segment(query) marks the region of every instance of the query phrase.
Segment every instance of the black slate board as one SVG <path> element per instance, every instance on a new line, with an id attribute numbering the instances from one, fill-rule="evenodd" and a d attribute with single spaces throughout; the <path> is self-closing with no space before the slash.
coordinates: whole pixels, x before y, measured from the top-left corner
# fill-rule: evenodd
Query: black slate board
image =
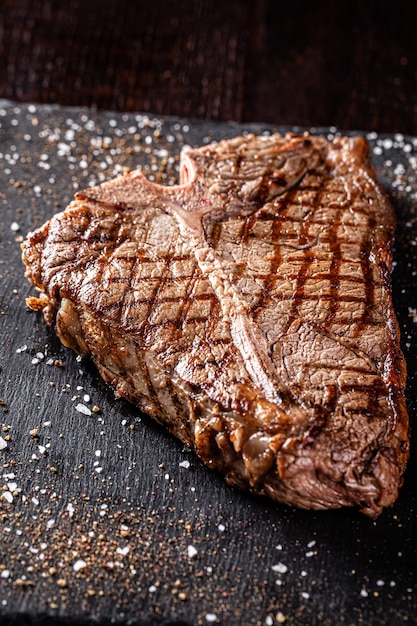
<path id="1" fill-rule="evenodd" d="M 417 140 L 409 137 L 368 135 L 378 173 L 398 212 L 398 231 L 395 252 L 394 295 L 409 372 L 408 403 L 413 430 L 412 455 L 399 501 L 375 522 L 351 510 L 315 512 L 292 509 L 231 489 L 170 435 L 122 400 L 116 401 L 92 367 L 61 346 L 38 314 L 28 311 L 24 298 L 33 293 L 23 275 L 19 245 L 23 236 L 69 202 L 75 191 L 141 165 L 146 175 L 166 185 L 176 180 L 179 149 L 184 143 L 195 145 L 248 131 L 270 132 L 273 128 L 158 118 L 0 102 L 0 390 L 3 432 L 7 447 L 0 451 L 1 472 L 0 623 L 89 624 L 245 624 L 273 625 L 396 624 L 417 623 L 416 422 L 417 256 Z M 101 409 L 86 416 L 75 408 L 80 404 Z M 336 128 L 316 130 L 334 136 Z"/>

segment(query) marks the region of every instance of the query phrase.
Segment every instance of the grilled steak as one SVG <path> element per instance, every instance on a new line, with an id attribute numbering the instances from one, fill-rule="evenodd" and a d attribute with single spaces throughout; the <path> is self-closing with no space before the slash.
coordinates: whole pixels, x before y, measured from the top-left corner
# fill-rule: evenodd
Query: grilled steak
<path id="1" fill-rule="evenodd" d="M 27 237 L 22 249 L 27 276 L 41 296 L 27 299 L 30 307 L 43 310 L 46 322 L 53 326 L 64 345 L 93 360 L 105 381 L 113 386 L 117 396 L 123 396 L 160 422 L 195 451 L 208 466 L 224 473 L 229 483 L 295 506 L 319 509 L 355 505 L 372 518 L 396 500 L 408 455 L 408 419 L 404 401 L 405 369 L 390 291 L 391 247 L 395 226 L 392 206 L 374 178 L 366 142 L 361 138 L 335 138 L 332 143 L 321 137 L 289 135 L 264 137 L 249 135 L 182 152 L 180 185 L 165 188 L 149 182 L 138 170 L 80 193 L 66 209 Z"/>

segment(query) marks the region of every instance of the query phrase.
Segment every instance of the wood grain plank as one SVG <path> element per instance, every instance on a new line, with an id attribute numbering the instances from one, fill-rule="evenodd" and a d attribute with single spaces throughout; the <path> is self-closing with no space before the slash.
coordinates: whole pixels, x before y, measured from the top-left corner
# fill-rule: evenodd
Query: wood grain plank
<path id="1" fill-rule="evenodd" d="M 347 3 L 337 3 L 327 0 L 314 4 L 306 0 L 296 0 L 285 4 L 271 0 L 231 0 L 227 2 L 220 0 L 145 0 L 138 2 L 119 0 L 62 3 L 58 0 L 3 0 L 1 18 L 2 28 L 0 90 L 2 96 L 15 101 L 49 103 L 122 111 L 138 111 L 216 120 L 259 121 L 283 125 L 336 126 L 346 129 L 360 129 L 417 134 L 417 39 L 415 35 L 417 3 L 407 0 L 398 5 L 389 0 L 357 0 Z"/>

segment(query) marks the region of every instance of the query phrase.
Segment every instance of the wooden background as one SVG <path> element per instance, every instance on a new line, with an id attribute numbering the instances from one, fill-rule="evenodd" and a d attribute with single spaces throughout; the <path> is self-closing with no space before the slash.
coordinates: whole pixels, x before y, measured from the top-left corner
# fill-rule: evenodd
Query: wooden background
<path id="1" fill-rule="evenodd" d="M 131 0 L 1 0 L 0 97 L 22 102 L 57 103 L 64 105 L 93 107 L 104 110 L 149 112 L 159 115 L 176 115 L 216 120 L 257 121 L 283 125 L 334 126 L 345 129 L 417 134 L 417 3 L 413 0 L 350 0 L 346 2 L 299 0 Z"/>

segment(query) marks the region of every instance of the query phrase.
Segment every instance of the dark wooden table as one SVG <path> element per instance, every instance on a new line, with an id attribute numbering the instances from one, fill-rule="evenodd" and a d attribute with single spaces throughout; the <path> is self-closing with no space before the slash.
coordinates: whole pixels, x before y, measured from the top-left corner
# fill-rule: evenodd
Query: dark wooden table
<path id="1" fill-rule="evenodd" d="M 283 125 L 334 126 L 341 128 L 417 134 L 417 3 L 413 0 L 353 0 L 348 2 L 295 0 L 285 3 L 279 0 L 73 0 L 2 0 L 0 97 L 22 102 L 54 103 L 120 111 L 137 111 L 215 120 L 257 121 Z"/>
<path id="2" fill-rule="evenodd" d="M 417 362 L 415 356 L 417 341 L 417 42 L 417 2 L 294 0 L 287 4 L 274 0 L 0 0 L 0 432 L 7 446 L 0 451 L 0 626 L 110 626 L 207 626 L 211 623 L 232 626 L 399 626 L 417 623 Z M 412 429 L 412 455 L 398 503 L 374 522 L 353 511 L 300 511 L 237 492 L 204 466 L 177 441 L 127 403 L 116 401 L 90 364 L 63 347 L 37 314 L 28 312 L 24 298 L 33 293 L 23 275 L 19 244 L 24 236 L 69 202 L 76 190 L 140 165 L 146 176 L 171 184 L 177 175 L 178 153 L 184 144 L 197 145 L 250 129 L 259 132 L 282 126 L 321 127 L 331 136 L 339 129 L 365 131 L 378 176 L 391 197 L 398 216 L 393 282 L 395 302 L 409 374 L 407 395 Z M 99 405 L 101 411 L 87 416 L 75 407 Z"/>

